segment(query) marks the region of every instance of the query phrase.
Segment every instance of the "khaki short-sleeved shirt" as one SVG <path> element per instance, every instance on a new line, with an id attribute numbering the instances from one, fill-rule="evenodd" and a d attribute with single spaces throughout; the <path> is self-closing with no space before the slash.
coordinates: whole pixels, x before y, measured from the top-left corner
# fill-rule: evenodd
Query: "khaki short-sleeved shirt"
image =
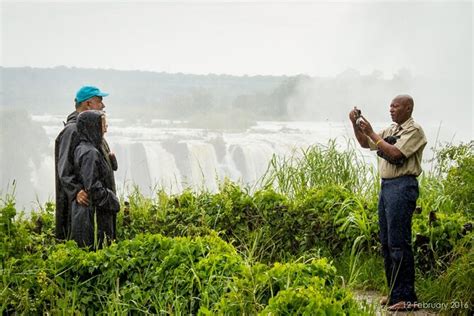
<path id="1" fill-rule="evenodd" d="M 403 165 L 399 166 L 392 164 L 380 157 L 378 157 L 380 177 L 384 179 L 389 179 L 407 175 L 419 176 L 422 170 L 421 168 L 422 154 L 427 141 L 424 132 L 420 125 L 414 122 L 413 118 L 409 118 L 407 121 L 400 125 L 396 124 L 396 123 L 378 133 L 383 138 L 390 136 L 400 136 L 395 145 L 407 159 Z M 378 149 L 374 142 L 368 137 L 370 150 L 376 150 Z"/>

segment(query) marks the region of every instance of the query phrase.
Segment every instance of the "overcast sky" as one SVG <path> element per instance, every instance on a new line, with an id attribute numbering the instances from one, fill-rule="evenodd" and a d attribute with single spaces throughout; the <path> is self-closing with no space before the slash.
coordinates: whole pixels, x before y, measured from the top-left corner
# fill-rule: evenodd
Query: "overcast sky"
<path id="1" fill-rule="evenodd" d="M 106 1 L 100 3 L 81 1 L 55 2 L 36 1 L 24 2 L 2 1 L 2 51 L 1 66 L 53 67 L 60 65 L 93 68 L 109 68 L 127 70 L 142 70 L 204 74 L 210 73 L 243 75 L 248 74 L 292 75 L 302 73 L 312 75 L 333 76 L 351 67 L 367 74 L 376 69 L 383 71 L 385 77 L 391 77 L 399 68 L 406 68 L 416 75 L 438 76 L 442 75 L 472 82 L 472 1 L 452 2 L 437 1 L 425 2 L 376 2 L 370 1 L 274 3 L 268 1 L 224 3 L 220 1 L 203 2 L 191 1 L 180 3 L 148 1 L 138 3 Z"/>
<path id="2" fill-rule="evenodd" d="M 416 82 L 429 82 L 423 89 L 387 93 L 386 110 L 391 96 L 400 93 L 413 93 L 417 104 L 415 111 L 423 124 L 427 123 L 425 113 L 429 111 L 429 117 L 439 118 L 432 125 L 425 125 L 431 147 L 436 142 L 438 130 L 447 139 L 473 140 L 474 131 L 474 114 L 472 101 L 473 45 L 473 1 L 357 1 L 281 2 L 261 1 L 257 2 L 191 1 L 165 1 L 119 2 L 112 0 L 99 2 L 89 1 L 0 1 L 0 66 L 11 67 L 31 66 L 44 68 L 59 66 L 127 70 L 142 70 L 175 73 L 253 75 L 284 75 L 307 74 L 313 76 L 336 76 L 350 67 L 366 75 L 376 70 L 382 71 L 385 78 L 390 78 L 402 68 L 409 70 L 417 78 Z M 354 105 L 352 100 L 347 100 L 349 110 Z M 299 100 L 312 106 L 311 100 Z M 21 87 L 27 94 L 29 87 Z M 369 95 L 372 91 L 360 91 Z"/>

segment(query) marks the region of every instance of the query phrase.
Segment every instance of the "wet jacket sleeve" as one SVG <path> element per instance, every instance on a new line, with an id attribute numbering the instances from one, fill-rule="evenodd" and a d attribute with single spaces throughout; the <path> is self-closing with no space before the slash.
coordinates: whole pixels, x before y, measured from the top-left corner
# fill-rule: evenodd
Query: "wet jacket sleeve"
<path id="1" fill-rule="evenodd" d="M 107 161 L 111 167 L 113 171 L 117 171 L 118 167 L 118 163 L 114 153 L 111 153 L 110 147 L 109 146 L 107 142 L 104 137 L 102 144 L 102 148 L 101 148 Z"/>
<path id="2" fill-rule="evenodd" d="M 57 169 L 59 179 L 64 191 L 66 192 L 68 200 L 73 201 L 76 197 L 77 193 L 83 188 L 79 180 L 76 176 L 74 170 L 74 151 L 78 141 L 78 137 L 77 132 L 74 127 L 66 127 L 62 135 L 58 141 Z"/>
<path id="3" fill-rule="evenodd" d="M 78 157 L 77 165 L 79 166 L 79 174 L 86 191 L 89 195 L 92 205 L 96 206 L 102 209 L 106 209 L 112 212 L 119 212 L 120 206 L 118 199 L 112 190 L 106 188 L 100 178 L 101 158 L 99 152 L 96 150 L 89 150 Z"/>

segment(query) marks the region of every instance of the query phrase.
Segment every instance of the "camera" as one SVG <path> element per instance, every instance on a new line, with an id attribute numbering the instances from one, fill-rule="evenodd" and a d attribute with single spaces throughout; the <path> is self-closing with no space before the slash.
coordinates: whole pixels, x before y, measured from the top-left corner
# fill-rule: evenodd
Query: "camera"
<path id="1" fill-rule="evenodd" d="M 382 150 L 378 150 L 377 153 L 378 156 L 384 159 L 389 162 L 389 163 L 397 166 L 401 166 L 405 163 L 406 159 L 404 156 L 396 160 L 392 159 L 385 154 Z M 384 138 L 384 141 L 392 145 L 395 145 L 400 136 L 388 136 Z"/>
<path id="2" fill-rule="evenodd" d="M 356 124 L 358 127 L 360 123 L 363 119 L 361 116 L 361 110 L 356 108 L 354 108 L 355 112 Z"/>
<path id="3" fill-rule="evenodd" d="M 360 118 L 361 114 L 361 110 L 356 108 L 354 108 L 356 114 L 356 118 Z"/>

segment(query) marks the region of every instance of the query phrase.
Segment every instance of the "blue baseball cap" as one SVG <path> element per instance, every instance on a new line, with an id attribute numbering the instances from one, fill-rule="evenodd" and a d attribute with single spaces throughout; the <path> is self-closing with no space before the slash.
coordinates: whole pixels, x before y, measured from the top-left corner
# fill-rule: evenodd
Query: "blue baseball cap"
<path id="1" fill-rule="evenodd" d="M 76 103 L 80 103 L 93 97 L 96 96 L 104 97 L 109 95 L 110 94 L 100 91 L 97 87 L 91 86 L 84 86 L 80 88 L 76 94 L 76 98 L 75 99 Z"/>

